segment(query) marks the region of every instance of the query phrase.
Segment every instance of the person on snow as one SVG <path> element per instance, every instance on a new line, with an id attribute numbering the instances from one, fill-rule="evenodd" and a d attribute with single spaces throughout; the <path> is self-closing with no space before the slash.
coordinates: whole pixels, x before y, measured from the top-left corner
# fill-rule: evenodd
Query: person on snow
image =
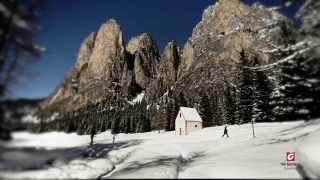
<path id="1" fill-rule="evenodd" d="M 113 138 L 112 144 L 114 145 L 115 143 L 115 139 L 116 133 L 115 135 L 114 133 Z"/>
<path id="2" fill-rule="evenodd" d="M 227 125 L 225 125 L 224 130 L 224 132 L 222 136 L 223 138 L 226 134 L 227 138 L 229 138 L 228 132 Z"/>
<path id="3" fill-rule="evenodd" d="M 90 133 L 91 142 L 90 143 L 91 147 L 93 144 L 93 139 L 96 133 L 96 130 L 94 125 L 92 125 Z"/>

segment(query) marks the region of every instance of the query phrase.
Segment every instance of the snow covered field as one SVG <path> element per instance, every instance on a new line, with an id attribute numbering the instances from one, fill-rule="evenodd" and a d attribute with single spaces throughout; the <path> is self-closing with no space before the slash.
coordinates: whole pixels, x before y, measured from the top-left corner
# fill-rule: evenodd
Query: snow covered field
<path id="1" fill-rule="evenodd" d="M 202 129 L 187 136 L 179 137 L 172 132 L 154 132 L 134 134 L 119 134 L 116 138 L 116 144 L 112 147 L 112 136 L 109 131 L 98 134 L 94 140 L 96 144 L 92 147 L 88 146 L 90 139 L 88 135 L 79 136 L 74 133 L 69 134 L 58 132 L 54 132 L 39 134 L 31 134 L 26 132 L 14 133 L 14 140 L 9 143 L 0 142 L 0 178 L 27 178 L 31 179 L 40 178 L 117 178 L 291 178 L 302 178 L 294 166 L 282 166 L 286 162 L 286 152 L 296 152 L 296 163 L 301 163 L 305 173 L 312 177 L 320 177 L 320 153 L 320 120 L 306 122 L 302 121 L 279 123 L 260 123 L 255 125 L 256 138 L 252 139 L 251 124 L 229 126 L 229 132 L 230 138 L 221 138 L 223 127 L 214 127 Z"/>

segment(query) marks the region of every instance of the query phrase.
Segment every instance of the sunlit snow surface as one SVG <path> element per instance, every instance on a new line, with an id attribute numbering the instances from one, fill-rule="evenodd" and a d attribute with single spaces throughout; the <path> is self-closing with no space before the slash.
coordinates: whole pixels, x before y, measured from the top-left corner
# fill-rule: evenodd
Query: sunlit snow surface
<path id="1" fill-rule="evenodd" d="M 133 134 L 119 134 L 116 138 L 116 145 L 112 146 L 112 136 L 109 131 L 98 134 L 94 139 L 95 144 L 92 148 L 88 146 L 90 139 L 88 135 L 79 136 L 74 133 L 69 134 L 58 132 L 54 132 L 39 134 L 32 134 L 24 132 L 14 133 L 14 139 L 9 143 L 0 142 L 0 178 L 27 178 L 31 179 L 44 178 L 109 178 L 290 178 L 302 178 L 295 168 L 287 168 L 280 164 L 286 162 L 286 152 L 296 152 L 296 164 L 300 163 L 305 170 L 310 176 L 319 178 L 320 153 L 320 120 L 305 122 L 301 121 L 281 123 L 260 123 L 255 125 L 256 138 L 252 138 L 251 124 L 228 126 L 230 138 L 221 138 L 224 126 L 206 128 L 186 136 L 175 136 L 174 132 L 153 132 Z"/>
<path id="2" fill-rule="evenodd" d="M 313 133 L 307 137 L 299 145 L 297 155 L 299 157 L 299 161 L 305 174 L 307 175 L 306 177 L 310 178 L 319 179 L 320 177 L 320 131 Z"/>

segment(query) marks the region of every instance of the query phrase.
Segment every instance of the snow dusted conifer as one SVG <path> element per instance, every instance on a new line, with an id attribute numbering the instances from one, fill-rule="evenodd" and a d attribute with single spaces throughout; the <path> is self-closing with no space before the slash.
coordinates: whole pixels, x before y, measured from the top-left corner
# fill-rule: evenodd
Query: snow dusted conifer
<path id="1" fill-rule="evenodd" d="M 253 81 L 254 76 L 253 72 L 249 69 L 244 68 L 240 66 L 240 74 L 241 78 L 239 86 L 240 99 L 239 100 L 239 117 L 238 124 L 242 124 L 248 122 L 250 122 L 253 114 L 252 110 L 254 101 L 253 99 L 253 95 L 254 85 L 252 79 Z M 246 53 L 243 50 L 241 53 L 241 61 L 242 65 L 246 65 L 247 61 Z"/>
<path id="2" fill-rule="evenodd" d="M 231 124 L 235 124 L 236 118 L 236 109 L 237 111 L 236 102 L 236 90 L 235 88 L 230 86 L 231 85 L 226 85 L 226 91 L 224 93 L 225 101 L 224 106 L 225 104 L 226 113 L 226 117 L 227 123 Z"/>
<path id="3" fill-rule="evenodd" d="M 207 94 L 203 92 L 202 94 L 201 92 L 201 98 L 199 110 L 203 121 L 203 127 L 210 127 L 212 125 L 213 117 L 212 109 L 210 104 L 208 95 Z"/>
<path id="4" fill-rule="evenodd" d="M 167 98 L 166 113 L 166 119 L 167 121 L 166 128 L 165 128 L 167 131 L 174 130 L 175 123 L 175 119 L 177 114 L 179 110 L 179 105 L 176 101 L 176 98 L 173 97 L 173 94 L 171 90 L 168 90 L 168 97 L 165 98 Z"/>
<path id="5" fill-rule="evenodd" d="M 175 118 L 175 103 L 174 99 L 169 99 L 166 110 L 166 115 L 167 121 L 166 128 L 164 128 L 168 131 L 175 129 L 173 127 L 173 126 Z"/>
<path id="6" fill-rule="evenodd" d="M 272 86 L 265 73 L 266 72 L 258 71 L 253 75 L 255 75 L 254 80 L 254 95 L 253 114 L 255 121 L 264 122 L 273 120 L 272 119 L 272 108 L 270 104 L 271 97 L 272 91 L 273 91 Z"/>
<path id="7" fill-rule="evenodd" d="M 286 120 L 303 119 L 307 120 L 316 115 L 318 111 L 314 108 L 317 104 L 319 92 L 319 75 L 320 69 L 318 63 L 311 63 L 304 57 L 301 55 L 287 62 L 282 66 L 281 71 L 280 94 L 277 98 L 277 105 L 274 110 L 277 117 L 282 120 Z"/>
<path id="8" fill-rule="evenodd" d="M 222 117 L 223 115 L 222 110 L 223 106 L 221 106 L 219 98 L 219 96 L 215 95 L 211 95 L 210 97 L 209 95 L 210 103 L 210 107 L 212 107 L 213 116 L 212 123 L 211 121 L 212 126 L 221 125 L 223 124 L 223 117 Z"/>
<path id="9" fill-rule="evenodd" d="M 115 117 L 113 119 L 111 126 L 111 133 L 114 135 L 118 134 L 120 131 L 120 126 L 119 128 L 120 124 L 120 120 L 117 116 L 116 114 Z"/>

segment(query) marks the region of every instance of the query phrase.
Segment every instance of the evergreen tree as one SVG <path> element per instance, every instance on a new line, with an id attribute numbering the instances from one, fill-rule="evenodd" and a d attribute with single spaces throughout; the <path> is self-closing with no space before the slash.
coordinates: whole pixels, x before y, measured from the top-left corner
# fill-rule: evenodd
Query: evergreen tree
<path id="1" fill-rule="evenodd" d="M 217 107 L 216 106 L 217 113 L 217 117 L 216 121 L 217 125 L 222 125 L 227 123 L 226 118 L 227 113 L 226 110 L 225 106 L 226 106 L 225 102 L 224 101 L 224 96 L 222 95 L 220 95 L 221 93 L 217 96 L 216 95 L 216 99 L 217 103 L 216 101 Z"/>
<path id="2" fill-rule="evenodd" d="M 274 111 L 278 119 L 283 120 L 288 120 L 303 119 L 307 120 L 313 117 L 319 117 L 319 110 L 315 107 L 318 107 L 319 103 L 319 83 L 320 79 L 319 75 L 320 69 L 317 61 L 313 61 L 302 56 L 300 56 L 287 62 L 282 66 L 281 71 L 280 93 L 277 99 L 276 107 Z"/>
<path id="3" fill-rule="evenodd" d="M 175 126 L 175 121 L 177 114 L 179 110 L 179 106 L 177 102 L 176 101 L 176 97 L 175 99 L 171 90 L 168 90 L 167 104 L 166 109 L 166 127 L 166 131 L 169 131 L 174 130 Z"/>
<path id="4" fill-rule="evenodd" d="M 177 105 L 178 105 L 178 109 L 181 107 L 188 107 L 188 103 L 183 93 L 181 91 L 176 99 Z"/>
<path id="5" fill-rule="evenodd" d="M 142 132 L 147 132 L 151 131 L 151 124 L 150 119 L 146 117 L 146 116 L 142 114 L 141 117 L 142 115 L 141 119 L 142 117 Z"/>
<path id="6" fill-rule="evenodd" d="M 131 126 L 130 117 L 126 117 L 125 126 L 125 133 L 130 133 L 131 131 Z"/>
<path id="7" fill-rule="evenodd" d="M 199 111 L 203 121 L 203 127 L 208 127 L 212 126 L 213 116 L 212 109 L 210 104 L 208 95 L 205 93 L 201 93 L 201 97 Z"/>
<path id="8" fill-rule="evenodd" d="M 236 110 L 237 112 L 236 103 L 236 99 L 235 94 L 236 96 L 236 91 L 234 87 L 230 87 L 230 85 L 226 85 L 227 88 L 226 89 L 224 93 L 225 101 L 225 108 L 227 112 L 226 113 L 226 119 L 227 123 L 234 124 L 235 124 L 236 120 Z"/>
<path id="9" fill-rule="evenodd" d="M 270 105 L 272 90 L 273 92 L 272 87 L 270 82 L 264 72 L 260 71 L 258 71 L 255 73 L 253 94 L 254 96 L 253 113 L 253 117 L 255 121 L 264 122 L 270 122 L 272 119 L 272 106 Z"/>
<path id="10" fill-rule="evenodd" d="M 111 133 L 114 135 L 120 133 L 120 129 L 119 125 L 120 123 L 120 119 L 117 114 L 115 114 L 111 125 Z"/>
<path id="11" fill-rule="evenodd" d="M 253 110 L 254 98 L 253 100 L 254 87 L 253 80 L 254 76 L 253 72 L 249 69 L 248 68 L 244 68 L 244 66 L 247 66 L 248 62 L 247 56 L 243 50 L 240 55 L 241 55 L 241 61 L 242 65 L 240 68 L 240 74 L 241 78 L 239 86 L 240 99 L 239 100 L 239 118 L 238 124 L 241 124 L 252 121 Z"/>
<path id="12" fill-rule="evenodd" d="M 211 126 L 213 126 L 222 125 L 222 121 L 223 121 L 221 105 L 219 101 L 219 96 L 217 92 L 214 93 L 214 94 L 208 97 L 209 99 L 209 103 L 211 108 L 212 116 Z"/>
<path id="13" fill-rule="evenodd" d="M 166 119 L 167 123 L 166 124 L 166 129 L 165 127 L 166 131 L 174 130 L 172 128 L 172 122 L 174 121 L 174 117 L 173 115 L 175 111 L 175 106 L 174 101 L 173 99 L 169 99 L 168 102 L 166 109 Z"/>
<path id="14" fill-rule="evenodd" d="M 155 114 L 150 118 L 154 119 L 152 121 L 154 124 L 154 129 L 158 130 L 159 133 L 161 131 L 159 130 L 166 129 L 167 121 L 166 117 L 167 119 L 166 109 L 160 108 L 160 106 L 156 105 L 155 107 L 151 106 L 154 112 L 153 114 Z"/>

